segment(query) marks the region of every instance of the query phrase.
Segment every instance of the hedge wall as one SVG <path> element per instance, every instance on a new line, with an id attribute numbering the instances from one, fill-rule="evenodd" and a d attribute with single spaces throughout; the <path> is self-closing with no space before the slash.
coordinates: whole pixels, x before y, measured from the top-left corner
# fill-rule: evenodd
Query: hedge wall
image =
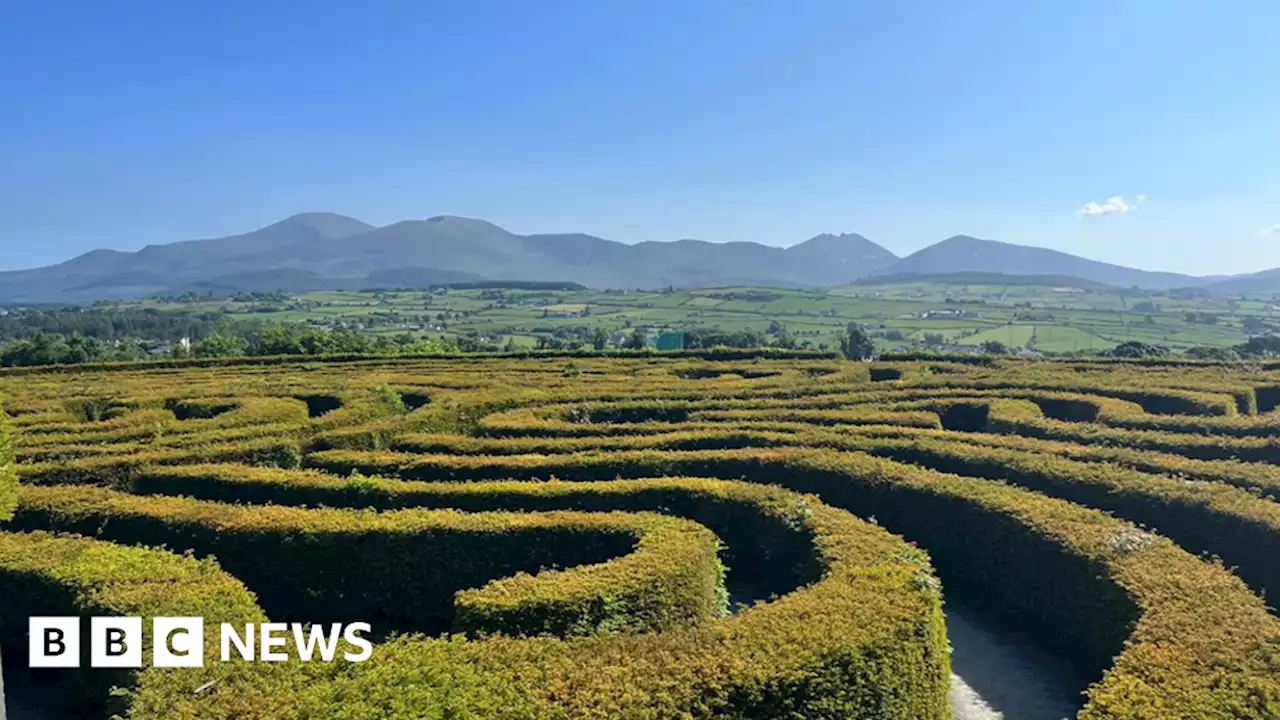
<path id="1" fill-rule="evenodd" d="M 20 661 L 8 667 L 11 673 L 28 667 L 26 635 L 28 617 L 53 615 L 104 616 L 144 616 L 144 663 L 150 665 L 150 618 L 157 616 L 202 616 L 207 624 L 261 622 L 266 619 L 249 590 L 210 560 L 195 560 L 155 550 L 123 547 L 91 539 L 54 537 L 45 533 L 0 533 L 0 642 Z M 74 716 L 100 716 L 125 709 L 126 697 L 111 691 L 114 686 L 128 688 L 140 681 L 139 672 L 88 669 L 88 642 L 82 641 L 82 669 L 69 671 L 30 671 L 20 679 L 39 687 L 41 696 L 58 698 L 62 711 Z M 217 669 L 207 664 L 209 671 L 149 669 L 142 673 L 154 675 L 154 682 L 195 687 L 206 682 Z M 217 653 L 217 641 L 205 645 L 211 653 Z"/>
<path id="2" fill-rule="evenodd" d="M 875 517 L 886 527 L 928 545 L 952 596 L 991 612 L 1072 661 L 1082 677 L 1098 678 L 1081 718 L 1228 717 L 1280 707 L 1280 679 L 1274 670 L 1280 660 L 1280 623 L 1240 580 L 1220 567 L 1201 562 L 1167 540 L 1098 512 L 1008 486 L 916 468 L 856 454 L 781 449 L 731 452 L 637 452 L 609 455 L 514 456 L 466 463 L 467 477 L 558 478 L 583 481 L 604 477 L 638 477 L 674 474 L 738 477 L 819 493 L 829 502 Z M 217 479 L 218 469 L 173 468 L 161 478 L 174 492 L 186 484 L 241 494 L 243 485 L 258 484 L 259 497 L 351 498 L 343 480 L 318 474 L 269 471 L 274 477 Z M 407 481 L 376 481 L 371 494 L 382 507 L 440 502 L 441 486 Z M 373 455 L 363 454 L 364 468 L 381 464 L 387 472 L 425 466 L 405 465 L 402 458 L 375 464 Z M 541 492 L 557 492 L 568 483 L 526 483 Z M 493 492 L 489 483 L 471 483 L 478 497 Z M 449 494 L 465 493 L 465 485 L 450 485 Z M 514 483 L 504 483 L 502 492 L 511 493 Z"/>
<path id="3" fill-rule="evenodd" d="M 938 587 L 924 555 L 879 529 L 818 501 L 776 489 L 709 480 L 493 486 L 490 496 L 474 495 L 476 502 L 518 507 L 522 489 L 527 507 L 659 508 L 741 528 L 726 541 L 752 535 L 789 540 L 742 545 L 741 556 L 803 546 L 805 562 L 776 562 L 794 558 L 786 553 L 763 564 L 775 575 L 766 584 L 788 594 L 707 626 L 643 634 L 608 632 L 566 640 L 496 636 L 478 640 L 399 638 L 377 648 L 372 660 L 360 666 L 301 665 L 230 667 L 215 693 L 194 697 L 191 683 L 154 679 L 149 671 L 139 679 L 131 709 L 134 718 L 330 717 L 337 707 L 350 717 L 412 714 L 416 717 L 578 718 L 753 717 L 946 718 L 949 674 Z M 28 498 L 54 500 L 71 517 L 75 504 L 89 495 L 63 496 L 67 488 L 40 488 Z M 180 507 L 163 498 L 142 498 L 169 513 Z M 175 499 L 183 507 L 210 513 L 209 503 Z M 255 511 L 272 517 L 291 508 L 263 508 Z M 159 473 L 189 474 L 192 468 L 160 468 Z M 262 474 L 289 473 L 262 468 Z"/>
<path id="4" fill-rule="evenodd" d="M 8 417 L 5 413 L 2 405 L 0 405 L 0 520 L 6 519 L 12 511 L 17 501 L 18 476 L 14 466 L 15 455 Z"/>
<path id="5" fill-rule="evenodd" d="M 74 487 L 26 487 L 11 526 L 18 529 L 94 533 L 100 538 L 147 546 L 160 545 L 218 558 L 223 566 L 254 589 L 272 618 L 302 622 L 371 622 L 383 632 L 498 631 L 514 634 L 589 634 L 600 630 L 659 631 L 703 622 L 723 614 L 723 595 L 715 535 L 691 522 L 655 515 L 466 513 L 418 510 L 376 514 L 274 507 L 257 509 L 181 498 L 146 498 L 105 489 Z M 531 576 L 544 567 L 587 566 Z"/>

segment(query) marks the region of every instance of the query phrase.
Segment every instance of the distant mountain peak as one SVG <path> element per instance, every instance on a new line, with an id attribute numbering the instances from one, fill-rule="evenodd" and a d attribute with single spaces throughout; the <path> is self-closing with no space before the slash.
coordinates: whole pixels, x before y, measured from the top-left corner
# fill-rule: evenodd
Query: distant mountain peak
<path id="1" fill-rule="evenodd" d="M 425 222 L 430 223 L 464 225 L 470 225 L 492 227 L 500 227 L 492 223 L 482 219 L 456 215 L 438 215 L 427 218 Z"/>
<path id="2" fill-rule="evenodd" d="M 822 255 L 844 262 L 854 259 L 872 259 L 882 265 L 898 260 L 897 256 L 888 250 L 859 234 L 853 233 L 822 233 L 786 249 L 787 254 L 792 256 L 807 255 Z"/>
<path id="3" fill-rule="evenodd" d="M 0 279 L 0 301 L 80 301 L 210 287 L 261 289 L 275 284 L 300 290 L 438 282 L 446 278 L 563 281 L 601 288 L 710 287 L 733 285 L 762 285 L 776 287 L 817 287 L 847 284 L 872 275 L 897 274 L 937 275 L 970 272 L 1016 276 L 1068 275 L 1112 286 L 1158 288 L 1207 285 L 1215 279 L 1143 271 L 1092 261 L 1055 250 L 957 235 L 901 259 L 860 234 L 825 232 L 786 248 L 747 241 L 713 242 L 690 239 L 629 245 L 583 234 L 561 233 L 518 235 L 482 219 L 450 215 L 408 220 L 376 228 L 351 217 L 329 212 L 305 212 L 242 235 L 153 246 L 137 252 L 94 251 L 53 267 L 3 273 Z"/>
<path id="4" fill-rule="evenodd" d="M 839 240 L 848 239 L 867 240 L 865 237 L 857 233 L 834 233 L 824 232 L 815 236 L 804 242 L 828 240 Z"/>
<path id="5" fill-rule="evenodd" d="M 351 236 L 372 230 L 373 226 L 351 217 L 331 212 L 306 212 L 297 214 L 261 229 L 265 230 L 298 227 L 305 228 L 315 231 L 321 238 L 331 239 Z"/>
<path id="6" fill-rule="evenodd" d="M 475 233 L 494 233 L 504 235 L 512 235 L 509 231 L 491 222 L 482 219 L 455 215 L 436 215 L 417 223 L 451 231 L 459 231 Z"/>
<path id="7" fill-rule="evenodd" d="M 933 247 L 941 246 L 945 244 L 957 245 L 962 244 L 971 244 L 990 245 L 994 246 L 1001 245 L 1011 245 L 1011 244 L 998 241 L 985 239 L 963 234 L 956 234 L 934 245 Z"/>
<path id="8" fill-rule="evenodd" d="M 297 213 L 282 220 L 281 223 L 301 222 L 302 223 L 323 222 L 333 220 L 361 222 L 354 218 L 336 213 L 320 211 Z"/>
<path id="9" fill-rule="evenodd" d="M 967 235 L 955 235 L 911 254 L 893 265 L 878 271 L 877 275 L 939 275 L 965 272 L 992 273 L 1014 276 L 1056 275 L 1077 277 L 1090 281 L 1117 287 L 1140 287 L 1154 289 L 1197 285 L 1198 278 L 1172 273 L 1145 271 L 1087 259 L 1052 249 L 978 238 Z"/>

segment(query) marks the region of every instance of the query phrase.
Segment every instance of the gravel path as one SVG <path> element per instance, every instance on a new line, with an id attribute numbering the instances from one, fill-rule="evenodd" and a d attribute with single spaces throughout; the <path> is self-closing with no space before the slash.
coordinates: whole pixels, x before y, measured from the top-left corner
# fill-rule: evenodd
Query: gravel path
<path id="1" fill-rule="evenodd" d="M 956 720 L 1060 720 L 1074 717 L 1082 704 L 1080 689 L 1064 666 L 1039 652 L 992 629 L 968 611 L 948 604 L 946 615 L 948 632 L 953 647 L 951 701 Z"/>

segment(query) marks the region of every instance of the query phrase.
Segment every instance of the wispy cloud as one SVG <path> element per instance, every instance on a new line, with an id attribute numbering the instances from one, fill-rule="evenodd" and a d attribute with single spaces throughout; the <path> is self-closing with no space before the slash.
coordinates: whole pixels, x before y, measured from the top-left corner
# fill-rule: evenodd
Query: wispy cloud
<path id="1" fill-rule="evenodd" d="M 1079 209 L 1079 214 L 1083 216 L 1100 216 L 1127 213 L 1137 208 L 1146 201 L 1146 195 L 1138 194 L 1130 200 L 1123 196 L 1114 196 L 1101 203 L 1095 202 L 1089 202 Z"/>
<path id="2" fill-rule="evenodd" d="M 1280 234 L 1280 222 L 1268 228 L 1262 230 L 1260 234 Z"/>

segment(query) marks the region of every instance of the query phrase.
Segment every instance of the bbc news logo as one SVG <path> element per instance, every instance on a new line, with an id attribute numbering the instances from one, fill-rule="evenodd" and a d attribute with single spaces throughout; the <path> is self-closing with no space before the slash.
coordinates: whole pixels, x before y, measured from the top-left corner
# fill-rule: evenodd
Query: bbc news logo
<path id="1" fill-rule="evenodd" d="M 305 626 L 297 623 L 250 623 L 239 627 L 223 622 L 218 631 L 221 663 L 235 659 L 257 662 L 283 662 L 295 657 L 304 662 L 333 662 L 339 657 L 348 662 L 365 662 L 372 654 L 372 643 L 362 636 L 372 630 L 368 623 L 360 623 Z M 143 619 L 139 617 L 91 617 L 89 637 L 89 668 L 143 668 Z M 30 617 L 29 622 L 29 663 L 31 668 L 79 668 L 82 662 L 81 617 Z M 203 667 L 206 663 L 204 618 L 198 617 L 154 617 L 152 621 L 152 666 L 163 668 Z M 294 654 L 288 651 L 292 641 Z"/>

